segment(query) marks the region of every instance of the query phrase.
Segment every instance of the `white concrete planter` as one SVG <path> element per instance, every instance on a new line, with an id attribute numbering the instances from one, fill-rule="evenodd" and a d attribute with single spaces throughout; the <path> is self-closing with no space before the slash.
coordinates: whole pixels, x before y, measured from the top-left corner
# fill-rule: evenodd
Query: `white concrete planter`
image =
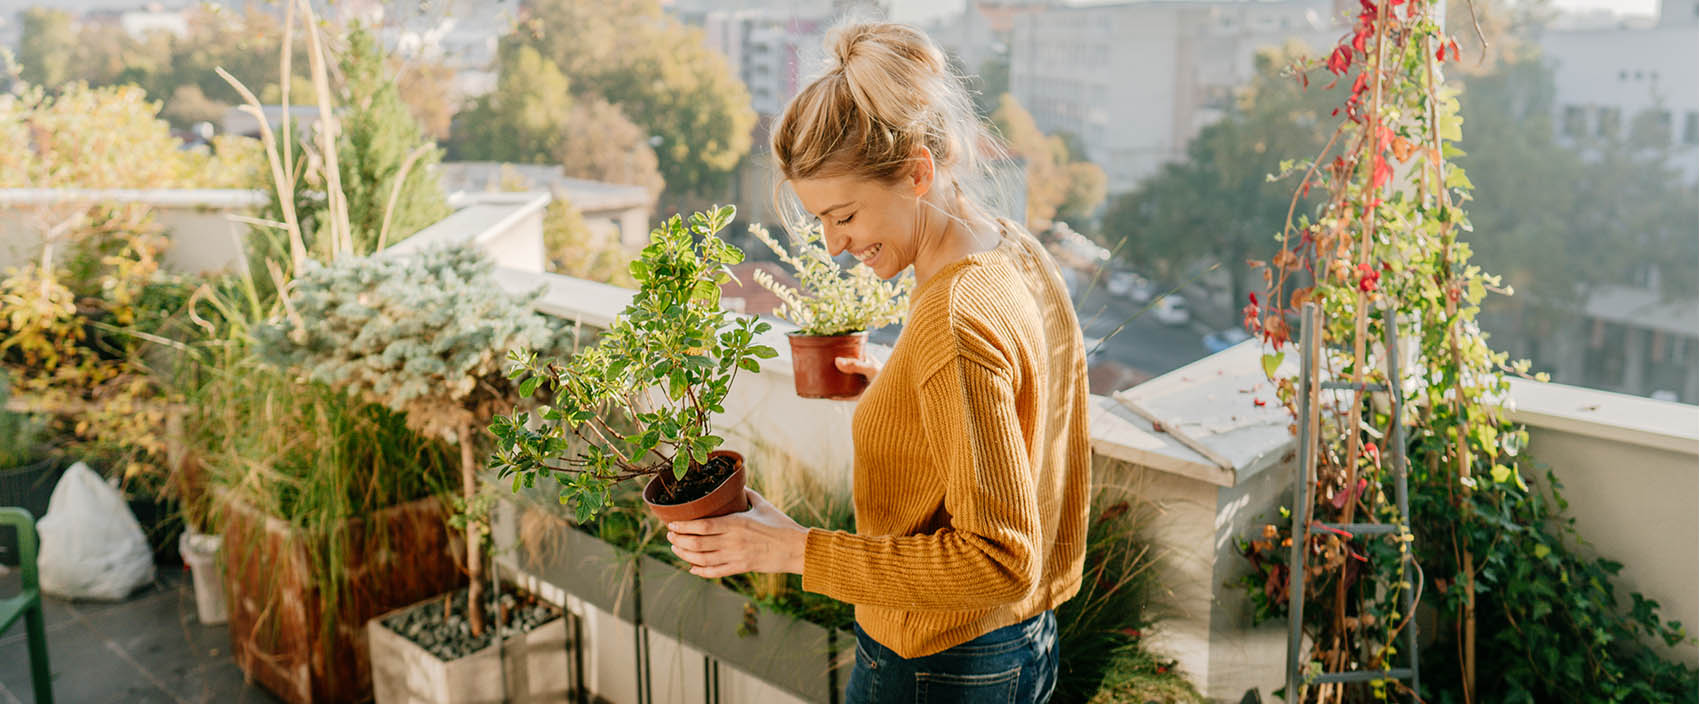
<path id="1" fill-rule="evenodd" d="M 430 600 L 371 619 L 366 625 L 370 654 L 373 691 L 377 704 L 542 704 L 569 701 L 571 679 L 565 617 L 558 617 L 528 632 L 507 637 L 499 655 L 496 645 L 449 662 L 440 659 L 404 636 L 383 625 L 385 618 L 412 608 L 433 608 L 439 601 Z"/>

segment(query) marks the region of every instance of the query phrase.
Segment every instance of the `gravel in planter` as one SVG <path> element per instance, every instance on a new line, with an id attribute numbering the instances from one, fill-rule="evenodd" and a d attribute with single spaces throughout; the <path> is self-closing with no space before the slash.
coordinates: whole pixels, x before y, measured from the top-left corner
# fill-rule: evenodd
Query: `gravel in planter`
<path id="1" fill-rule="evenodd" d="M 452 593 L 453 609 L 448 619 L 444 619 L 442 598 L 436 598 L 382 620 L 383 625 L 410 640 L 443 661 L 450 661 L 472 654 L 490 646 L 496 631 L 497 602 L 485 603 L 485 633 L 476 639 L 472 635 L 466 609 L 467 591 L 463 588 Z M 508 590 L 501 595 L 499 602 L 509 617 L 501 630 L 509 637 L 531 631 L 560 617 L 560 611 L 553 605 L 516 590 Z"/>

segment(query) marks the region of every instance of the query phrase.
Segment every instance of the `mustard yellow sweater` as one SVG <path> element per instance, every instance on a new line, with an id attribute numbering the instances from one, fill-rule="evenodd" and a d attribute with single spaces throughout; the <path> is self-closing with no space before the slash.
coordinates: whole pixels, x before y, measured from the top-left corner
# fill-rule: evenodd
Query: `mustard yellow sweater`
<path id="1" fill-rule="evenodd" d="M 1039 244 L 1020 227 L 1003 220 L 1004 240 L 997 248 L 950 263 L 912 292 L 910 317 L 886 365 L 861 400 L 853 418 L 855 532 L 811 530 L 807 539 L 802 587 L 855 605 L 857 622 L 873 638 L 905 658 L 933 654 L 1055 607 L 1078 592 L 1083 564 L 1090 484 L 1087 377 L 1081 331 L 1057 268 Z"/>

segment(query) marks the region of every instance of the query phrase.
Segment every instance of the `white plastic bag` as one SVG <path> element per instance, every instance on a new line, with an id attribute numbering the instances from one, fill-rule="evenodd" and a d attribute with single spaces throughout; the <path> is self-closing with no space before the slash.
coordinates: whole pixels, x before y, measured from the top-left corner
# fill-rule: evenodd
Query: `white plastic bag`
<path id="1" fill-rule="evenodd" d="M 78 462 L 66 471 L 53 491 L 47 512 L 37 525 L 40 541 L 38 564 L 40 586 L 44 593 L 71 599 L 121 600 L 154 578 L 152 552 L 138 523 L 120 494 L 84 463 Z"/>

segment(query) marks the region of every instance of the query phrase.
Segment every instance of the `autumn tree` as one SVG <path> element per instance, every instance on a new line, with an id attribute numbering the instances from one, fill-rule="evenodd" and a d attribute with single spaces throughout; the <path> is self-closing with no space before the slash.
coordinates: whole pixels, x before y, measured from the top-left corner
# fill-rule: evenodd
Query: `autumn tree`
<path id="1" fill-rule="evenodd" d="M 593 3 L 576 0 L 533 0 L 526 5 L 516 36 L 552 61 L 570 79 L 575 96 L 595 95 L 616 106 L 654 140 L 659 169 L 670 194 L 706 194 L 724 186 L 750 147 L 755 118 L 749 93 L 725 58 L 707 47 L 699 31 L 662 12 L 658 0 L 613 0 Z"/>
<path id="2" fill-rule="evenodd" d="M 71 79 L 77 39 L 71 15 L 65 11 L 41 7 L 32 7 L 20 13 L 21 36 L 16 57 L 21 66 L 21 79 L 28 83 L 55 88 Z"/>
<path id="3" fill-rule="evenodd" d="M 1000 98 L 991 119 L 1013 152 L 1024 161 L 1027 186 L 1027 226 L 1034 231 L 1048 229 L 1052 220 L 1057 217 L 1081 219 L 1088 215 L 1102 203 L 1105 197 L 1106 177 L 1101 167 L 1086 161 L 1072 162 L 1068 142 L 1062 136 L 1043 134 L 1028 111 L 1011 95 L 1005 92 Z"/>
<path id="4" fill-rule="evenodd" d="M 647 131 L 627 117 L 623 110 L 597 95 L 573 95 L 571 83 L 554 62 L 529 44 L 504 40 L 500 52 L 500 71 L 496 90 L 480 98 L 457 119 L 450 151 L 457 159 L 533 163 L 560 163 L 567 176 L 643 186 L 658 195 L 664 186 L 657 155 L 650 145 Z"/>
<path id="5" fill-rule="evenodd" d="M 555 63 L 531 46 L 504 40 L 499 49 L 498 82 L 494 91 L 475 100 L 472 106 L 457 117 L 451 147 L 454 158 L 524 163 L 545 163 L 554 160 L 560 148 L 565 126 L 570 118 L 573 101 L 568 80 Z"/>

